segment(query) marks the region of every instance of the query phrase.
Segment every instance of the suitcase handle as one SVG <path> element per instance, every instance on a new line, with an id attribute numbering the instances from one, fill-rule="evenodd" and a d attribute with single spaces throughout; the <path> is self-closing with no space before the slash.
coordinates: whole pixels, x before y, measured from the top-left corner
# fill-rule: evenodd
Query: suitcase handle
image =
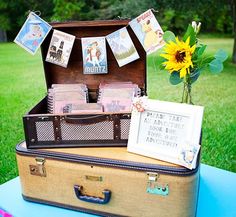
<path id="1" fill-rule="evenodd" d="M 90 196 L 88 195 L 83 195 L 81 191 L 82 191 L 83 187 L 78 185 L 74 185 L 74 190 L 76 195 L 78 199 L 83 201 L 92 203 L 101 204 L 106 204 L 110 201 L 111 195 L 111 191 L 109 190 L 103 190 L 104 198 Z"/>
<path id="2" fill-rule="evenodd" d="M 78 116 L 72 115 L 74 116 L 64 116 L 63 120 L 67 122 L 68 123 L 73 124 L 86 125 L 93 124 L 109 120 L 109 115 L 90 115 Z"/>

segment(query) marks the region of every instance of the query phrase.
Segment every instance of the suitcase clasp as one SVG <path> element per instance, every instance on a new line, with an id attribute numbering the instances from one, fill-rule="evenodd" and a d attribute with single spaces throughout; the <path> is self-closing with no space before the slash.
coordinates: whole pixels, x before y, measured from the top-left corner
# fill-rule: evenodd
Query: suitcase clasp
<path id="1" fill-rule="evenodd" d="M 166 196 L 169 194 L 169 188 L 168 184 L 162 185 L 158 184 L 159 173 L 158 175 L 158 173 L 148 172 L 147 175 L 148 176 L 147 187 L 146 192 L 151 194 L 155 194 L 159 195 Z"/>
<path id="2" fill-rule="evenodd" d="M 40 157 L 36 157 L 35 159 L 36 161 L 36 165 L 29 165 L 30 169 L 30 174 L 33 175 L 44 177 L 46 177 L 46 170 L 44 166 L 45 160 L 45 159 Z"/>

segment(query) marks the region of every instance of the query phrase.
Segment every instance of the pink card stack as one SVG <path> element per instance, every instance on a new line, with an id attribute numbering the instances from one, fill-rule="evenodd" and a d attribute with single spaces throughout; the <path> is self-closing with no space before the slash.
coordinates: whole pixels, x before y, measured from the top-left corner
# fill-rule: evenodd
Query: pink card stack
<path id="1" fill-rule="evenodd" d="M 137 84 L 133 84 L 132 82 L 115 82 L 111 83 L 104 83 L 100 84 L 99 89 L 99 91 L 98 102 L 102 104 L 103 106 L 104 112 L 131 112 L 131 108 L 132 102 L 134 97 L 139 96 L 140 96 L 141 92 L 140 89 Z"/>
<path id="2" fill-rule="evenodd" d="M 83 84 L 54 84 L 51 86 L 53 87 L 48 90 L 48 109 L 49 113 L 63 113 L 64 108 L 69 104 L 73 105 L 77 105 L 84 104 L 88 102 L 88 93 L 87 86 Z"/>

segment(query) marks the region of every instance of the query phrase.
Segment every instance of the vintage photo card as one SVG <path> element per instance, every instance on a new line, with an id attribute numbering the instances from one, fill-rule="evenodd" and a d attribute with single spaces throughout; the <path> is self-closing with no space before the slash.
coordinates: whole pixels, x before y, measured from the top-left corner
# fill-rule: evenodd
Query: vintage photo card
<path id="1" fill-rule="evenodd" d="M 203 115 L 203 107 L 199 106 L 154 100 L 138 98 L 136 98 L 133 105 L 129 138 L 128 143 L 128 151 L 142 155 L 173 163 L 184 166 L 190 169 L 194 169 L 196 166 L 197 158 L 200 147 L 199 142 L 200 144 L 201 127 Z"/>
<path id="2" fill-rule="evenodd" d="M 46 61 L 49 62 L 59 65 L 63 67 L 67 67 L 73 45 L 74 44 L 75 36 L 63 32 L 58 30 L 54 30 L 53 33 L 51 40 L 46 58 Z"/>
<path id="3" fill-rule="evenodd" d="M 163 31 L 161 27 L 153 14 L 151 9 L 150 9 L 145 12 L 136 18 L 130 21 L 129 24 L 147 53 L 148 54 L 150 54 L 154 52 L 165 44 L 162 35 L 163 37 Z"/>
<path id="4" fill-rule="evenodd" d="M 118 63 L 119 67 L 121 67 L 139 58 L 139 56 L 135 47 L 127 30 L 125 26 L 124 28 L 118 30 L 106 36 L 106 38 L 110 47 Z"/>
<path id="5" fill-rule="evenodd" d="M 106 46 L 105 37 L 88 37 L 86 38 L 82 38 L 81 41 L 82 45 L 83 65 L 83 73 L 86 74 L 104 74 L 108 73 L 107 63 L 107 59 Z"/>
<path id="6" fill-rule="evenodd" d="M 14 42 L 23 48 L 30 53 L 34 55 L 40 46 L 51 29 L 52 27 L 46 22 L 33 12 L 30 12 L 30 13 L 27 19 L 20 30 L 15 39 Z"/>

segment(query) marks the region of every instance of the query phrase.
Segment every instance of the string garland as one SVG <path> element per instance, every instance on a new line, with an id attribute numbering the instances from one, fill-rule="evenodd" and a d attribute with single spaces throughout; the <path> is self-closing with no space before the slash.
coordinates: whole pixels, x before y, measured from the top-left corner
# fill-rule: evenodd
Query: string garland
<path id="1" fill-rule="evenodd" d="M 41 45 L 49 32 L 53 29 L 53 33 L 52 37 L 62 37 L 63 40 L 60 42 L 60 46 L 53 44 L 52 38 L 50 44 L 50 48 L 48 48 L 48 53 L 46 61 L 66 67 L 69 59 L 70 53 L 61 64 L 60 60 L 63 59 L 62 55 L 62 51 L 64 44 L 72 48 L 75 40 L 82 42 L 82 50 L 83 48 L 89 40 L 101 40 L 107 41 L 111 48 L 113 53 L 118 56 L 118 51 L 117 49 L 121 49 L 120 46 L 117 48 L 114 44 L 117 36 L 114 32 L 118 31 L 118 35 L 122 34 L 123 39 L 120 39 L 121 36 L 118 36 L 120 41 L 119 43 L 123 43 L 124 48 L 136 50 L 132 54 L 122 60 L 122 62 L 118 57 L 117 60 L 118 64 L 120 67 L 133 61 L 139 58 L 139 56 L 131 39 L 127 27 L 129 27 L 136 36 L 142 45 L 147 54 L 151 54 L 164 45 L 162 36 L 163 32 L 153 13 L 157 13 L 158 11 L 152 8 L 141 14 L 137 17 L 133 19 L 126 17 L 118 16 L 118 20 L 126 20 L 123 27 L 109 34 L 105 35 L 94 35 L 83 37 L 85 36 L 79 37 L 65 32 L 60 30 L 59 26 L 54 28 L 40 17 L 41 13 L 40 11 L 29 11 L 28 17 L 14 41 L 16 43 L 26 50 L 32 54 L 35 54 L 40 45 Z M 94 67 L 97 64 L 99 67 L 99 63 L 94 63 Z M 156 71 L 156 63 L 153 64 Z M 131 48 L 126 47 L 128 43 Z M 123 49 L 122 53 L 123 52 L 129 52 Z M 106 49 L 105 44 L 104 45 L 104 49 Z M 126 42 L 124 42 L 124 37 Z M 44 26 L 40 27 L 39 25 Z M 106 54 L 106 50 L 104 53 Z"/>
<path id="2" fill-rule="evenodd" d="M 38 10 L 34 11 L 28 10 L 28 17 L 31 12 L 32 12 L 39 16 L 40 17 L 42 13 L 40 13 L 42 12 Z M 117 16 L 119 20 L 127 20 L 125 19 L 130 20 L 133 19 L 131 17 L 127 17 Z M 158 13 L 159 11 L 153 8 L 150 9 L 150 10 L 155 13 Z M 75 40 L 81 40 L 81 37 L 75 37 Z M 122 28 L 127 28 L 129 25 L 129 24 L 125 26 Z"/>

